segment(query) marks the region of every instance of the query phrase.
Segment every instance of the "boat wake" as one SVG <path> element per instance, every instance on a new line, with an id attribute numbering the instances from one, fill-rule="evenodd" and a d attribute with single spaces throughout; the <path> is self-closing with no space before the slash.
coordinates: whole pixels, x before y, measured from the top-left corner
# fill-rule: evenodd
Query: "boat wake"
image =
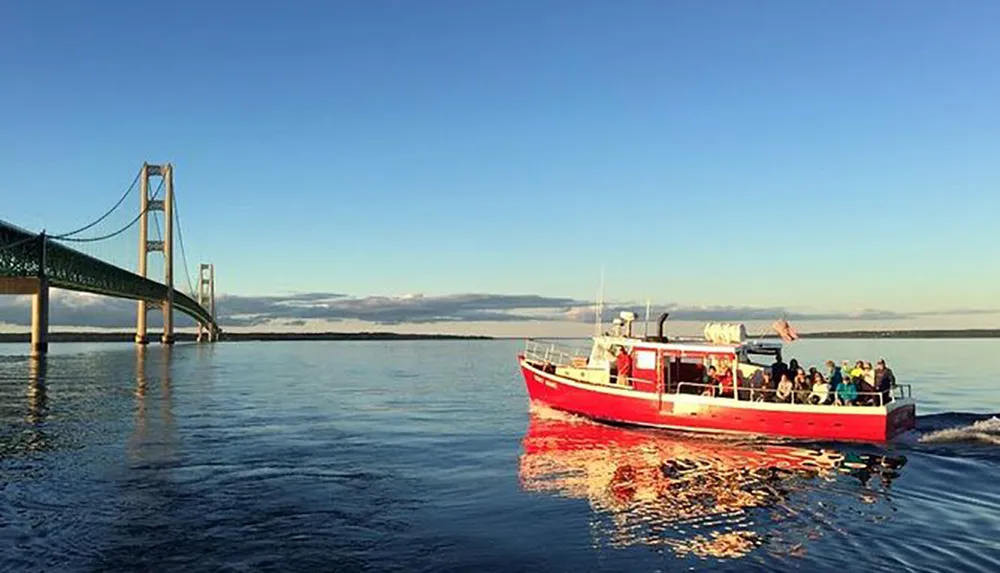
<path id="1" fill-rule="evenodd" d="M 553 408 L 543 403 L 534 401 L 529 405 L 529 413 L 533 416 L 543 420 L 558 421 L 570 423 L 593 424 L 599 423 L 582 416 Z"/>
<path id="2" fill-rule="evenodd" d="M 922 433 L 919 439 L 919 443 L 930 444 L 946 444 L 950 443 L 996 445 L 1000 445 L 1000 418 L 996 415 L 944 414 L 938 416 L 945 418 L 966 418 L 959 423 L 964 425 L 956 425 L 925 430 L 921 427 Z M 922 417 L 918 423 L 918 428 L 924 424 Z M 968 416 L 978 418 L 969 423 Z"/>

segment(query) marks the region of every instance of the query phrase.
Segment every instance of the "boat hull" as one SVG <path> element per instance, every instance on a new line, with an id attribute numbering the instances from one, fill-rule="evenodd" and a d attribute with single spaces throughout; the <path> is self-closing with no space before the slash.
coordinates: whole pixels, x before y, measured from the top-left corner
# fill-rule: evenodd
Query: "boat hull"
<path id="1" fill-rule="evenodd" d="M 915 405 L 910 399 L 896 400 L 885 406 L 820 406 L 743 401 L 686 394 L 659 394 L 616 387 L 578 382 L 543 371 L 520 358 L 520 365 L 530 399 L 554 408 L 601 421 L 643 426 L 696 431 L 746 434 L 818 440 L 885 442 L 915 426 Z"/>

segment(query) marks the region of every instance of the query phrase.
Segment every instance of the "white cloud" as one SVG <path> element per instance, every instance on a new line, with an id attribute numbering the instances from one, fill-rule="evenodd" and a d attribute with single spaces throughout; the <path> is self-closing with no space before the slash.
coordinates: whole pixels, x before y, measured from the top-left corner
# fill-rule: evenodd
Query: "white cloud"
<path id="1" fill-rule="evenodd" d="M 354 297 L 339 293 L 312 292 L 277 296 L 221 296 L 218 300 L 219 321 L 223 328 L 315 328 L 363 324 L 397 328 L 407 325 L 434 325 L 439 329 L 458 324 L 568 323 L 581 325 L 595 321 L 592 301 L 527 294 L 500 294 L 472 293 L 430 296 L 422 294 Z M 768 323 L 783 315 L 793 322 L 822 323 L 841 322 L 879 324 L 945 317 L 998 314 L 998 309 L 964 309 L 905 312 L 870 309 L 846 312 L 800 311 L 778 307 L 720 306 L 688 306 L 672 303 L 651 307 L 651 321 L 662 312 L 670 312 L 671 323 L 682 322 L 702 323 L 712 321 Z M 54 327 L 126 328 L 135 324 L 136 303 L 132 301 L 54 289 L 51 296 L 50 321 Z M 0 323 L 26 327 L 30 322 L 30 297 L 0 297 Z M 645 316 L 645 304 L 607 304 L 603 315 L 606 322 L 623 310 L 633 310 L 640 318 Z M 161 324 L 158 308 L 151 306 L 150 327 L 155 328 Z M 179 327 L 193 326 L 194 322 L 178 313 L 174 323 Z"/>

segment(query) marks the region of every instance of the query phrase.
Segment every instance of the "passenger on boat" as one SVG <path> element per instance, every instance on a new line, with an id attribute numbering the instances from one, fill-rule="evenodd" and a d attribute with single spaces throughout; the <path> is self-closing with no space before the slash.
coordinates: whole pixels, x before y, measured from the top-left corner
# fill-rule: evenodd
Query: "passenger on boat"
<path id="1" fill-rule="evenodd" d="M 752 379 L 751 394 L 751 399 L 755 401 L 769 401 L 770 396 L 774 390 L 774 384 L 771 372 L 768 368 L 761 368 L 761 377 Z M 758 380 L 758 383 L 754 385 L 753 380 Z"/>
<path id="2" fill-rule="evenodd" d="M 787 373 L 783 374 L 778 384 L 774 401 L 788 403 L 792 397 L 793 387 L 792 381 L 788 377 Z"/>
<path id="3" fill-rule="evenodd" d="M 795 371 L 793 381 L 794 393 L 793 402 L 803 404 L 807 403 L 811 390 L 811 384 L 806 376 L 804 371 L 800 368 L 796 373 Z"/>
<path id="4" fill-rule="evenodd" d="M 794 358 L 789 361 L 788 372 L 790 378 L 794 378 L 798 370 L 801 368 L 796 358 Z M 780 380 L 780 377 L 777 377 L 776 380 Z"/>
<path id="5" fill-rule="evenodd" d="M 864 380 L 867 384 L 873 388 L 876 386 L 875 381 L 875 372 L 870 361 L 865 361 L 863 369 L 863 376 Z"/>
<path id="6" fill-rule="evenodd" d="M 807 401 L 809 404 L 818 405 L 826 404 L 828 402 L 830 391 L 830 387 L 820 372 L 816 372 L 813 378 L 812 390 Z"/>
<path id="7" fill-rule="evenodd" d="M 851 372 L 851 368 L 847 360 L 842 360 L 840 367 L 842 378 L 844 381 L 852 379 Z"/>
<path id="8" fill-rule="evenodd" d="M 863 379 L 864 374 L 864 370 L 863 368 L 864 364 L 862 360 L 857 360 L 853 368 L 849 370 L 851 378 L 856 382 L 861 379 Z"/>
<path id="9" fill-rule="evenodd" d="M 734 397 L 733 378 L 733 373 L 728 363 L 723 363 L 721 366 L 721 370 L 717 377 L 719 388 L 718 396 L 723 397 Z"/>
<path id="10" fill-rule="evenodd" d="M 852 378 L 845 378 L 837 388 L 836 391 L 836 399 L 838 405 L 854 405 L 858 398 L 858 393 L 857 386 Z"/>
<path id="11" fill-rule="evenodd" d="M 776 355 L 775 361 L 771 366 L 771 372 L 773 379 L 780 380 L 781 375 L 790 372 L 790 375 L 794 376 L 796 362 L 793 358 L 791 368 L 784 363 L 780 354 L 780 353 Z"/>
<path id="12" fill-rule="evenodd" d="M 882 399 L 883 403 L 888 403 L 891 399 L 891 390 L 896 384 L 896 382 L 893 371 L 887 367 L 884 359 L 880 358 L 876 364 L 875 370 L 876 390 L 882 394 Z"/>
<path id="13" fill-rule="evenodd" d="M 858 394 L 857 405 L 879 405 L 874 386 L 866 381 L 865 366 L 863 360 L 858 360 L 850 372 L 851 378 L 858 390 Z"/>
<path id="14" fill-rule="evenodd" d="M 840 368 L 831 360 L 827 360 L 825 364 L 828 368 L 828 373 L 829 383 L 834 393 L 838 392 L 840 386 L 843 381 L 843 376 Z"/>
<path id="15" fill-rule="evenodd" d="M 709 396 L 715 396 L 715 389 L 717 385 L 717 371 L 715 366 L 709 366 L 704 375 L 702 382 L 705 386 L 705 389 L 702 393 L 702 395 Z"/>
<path id="16" fill-rule="evenodd" d="M 628 380 L 632 375 L 632 361 L 631 357 L 624 346 L 620 346 L 616 360 L 617 374 L 617 383 L 624 385 L 628 385 Z"/>

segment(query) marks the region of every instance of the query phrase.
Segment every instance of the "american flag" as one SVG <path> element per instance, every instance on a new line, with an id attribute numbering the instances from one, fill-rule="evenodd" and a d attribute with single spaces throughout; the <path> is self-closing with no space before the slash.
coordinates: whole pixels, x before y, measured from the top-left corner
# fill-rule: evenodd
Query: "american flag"
<path id="1" fill-rule="evenodd" d="M 778 333 L 785 342 L 790 342 L 799 338 L 799 336 L 795 329 L 788 323 L 786 319 L 782 318 L 772 324 L 772 328 Z"/>

